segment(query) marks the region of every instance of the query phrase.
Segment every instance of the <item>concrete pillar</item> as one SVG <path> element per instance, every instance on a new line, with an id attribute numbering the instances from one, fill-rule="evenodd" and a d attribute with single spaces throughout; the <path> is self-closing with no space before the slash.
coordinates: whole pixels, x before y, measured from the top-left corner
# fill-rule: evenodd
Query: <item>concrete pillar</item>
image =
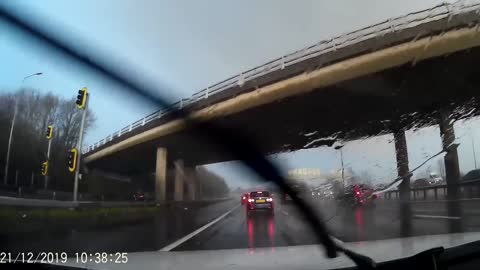
<path id="1" fill-rule="evenodd" d="M 167 160 L 167 149 L 165 148 L 157 148 L 156 157 L 156 161 L 155 184 L 155 198 L 157 202 L 164 201 L 166 200 L 166 194 Z"/>
<path id="2" fill-rule="evenodd" d="M 456 185 L 459 182 L 460 174 L 458 156 L 457 147 L 458 145 L 454 144 L 455 140 L 455 136 L 453 124 L 450 120 L 451 120 L 446 113 L 441 113 L 439 121 L 440 133 L 442 140 L 442 144 L 443 148 L 447 151 L 444 158 L 445 166 L 446 181 L 448 189 L 448 197 L 455 194 L 457 190 Z"/>
<path id="3" fill-rule="evenodd" d="M 196 169 L 192 168 L 185 168 L 186 183 L 187 188 L 188 200 L 198 200 L 201 198 L 201 194 L 200 187 L 197 176 L 196 175 Z"/>
<path id="4" fill-rule="evenodd" d="M 174 162 L 175 172 L 174 196 L 174 200 L 177 201 L 183 201 L 184 199 L 184 181 L 185 175 L 184 164 L 182 160 L 178 160 Z"/>
<path id="5" fill-rule="evenodd" d="M 448 216 L 461 218 L 457 220 L 453 219 L 449 220 L 449 232 L 453 233 L 462 231 L 462 223 L 461 219 L 462 215 L 462 210 L 458 200 L 459 194 L 459 189 L 458 185 L 460 178 L 459 162 L 458 159 L 457 144 L 454 144 L 455 140 L 455 136 L 453 122 L 446 112 L 441 112 L 439 119 L 440 134 L 441 136 L 443 149 L 447 151 L 444 157 L 447 191 L 447 197 L 448 201 L 447 206 Z"/>
<path id="6" fill-rule="evenodd" d="M 409 175 L 409 168 L 408 153 L 406 141 L 405 132 L 403 131 L 395 131 L 394 134 L 395 145 L 397 165 L 397 172 L 399 177 L 403 177 L 403 182 L 399 185 L 400 197 L 409 200 L 410 196 L 410 179 L 411 175 Z"/>
<path id="7" fill-rule="evenodd" d="M 412 231 L 411 218 L 410 193 L 410 177 L 409 170 L 408 153 L 405 132 L 402 130 L 396 130 L 394 133 L 394 137 L 396 154 L 397 166 L 397 170 L 398 176 L 403 178 L 403 181 L 399 184 L 400 209 L 400 213 L 401 227 L 400 229 L 402 236 L 410 236 Z"/>
<path id="8" fill-rule="evenodd" d="M 18 178 L 19 172 L 20 171 L 16 170 L 15 179 L 15 186 L 18 186 Z"/>
<path id="9" fill-rule="evenodd" d="M 193 200 L 191 201 L 198 199 L 197 188 L 197 181 L 195 173 L 190 169 L 189 168 L 188 175 L 188 182 L 187 189 L 188 187 L 189 200 Z"/>
<path id="10" fill-rule="evenodd" d="M 203 193 L 202 186 L 198 178 L 196 177 L 197 173 L 197 165 L 194 169 L 193 173 L 197 182 L 196 181 L 197 185 L 196 188 L 197 186 L 196 192 L 197 190 L 197 200 L 202 199 L 203 197 Z"/>

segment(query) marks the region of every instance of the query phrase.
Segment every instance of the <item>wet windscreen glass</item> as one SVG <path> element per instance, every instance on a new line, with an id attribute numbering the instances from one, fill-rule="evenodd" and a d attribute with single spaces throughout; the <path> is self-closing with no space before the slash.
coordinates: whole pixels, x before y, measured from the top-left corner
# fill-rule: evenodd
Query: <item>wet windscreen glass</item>
<path id="1" fill-rule="evenodd" d="M 112 0 L 71 2 L 18 0 L 0 2 L 1 7 L 65 46 L 56 46 L 0 17 L 0 262 L 29 259 L 30 255 L 44 263 L 71 263 L 106 270 L 119 263 L 132 268 L 157 268 L 213 270 L 236 266 L 247 269 L 265 268 L 294 269 L 353 267 L 353 262 L 328 260 L 318 225 L 324 225 L 331 239 L 367 256 L 388 260 L 408 256 L 436 246 L 452 246 L 480 240 L 480 169 L 479 165 L 480 109 L 480 37 L 479 24 L 480 0 L 439 3 L 435 1 L 367 2 L 324 3 L 320 1 L 251 1 L 246 4 L 213 0 L 210 5 L 198 2 Z M 316 227 L 298 204 L 302 202 L 320 221 Z"/>

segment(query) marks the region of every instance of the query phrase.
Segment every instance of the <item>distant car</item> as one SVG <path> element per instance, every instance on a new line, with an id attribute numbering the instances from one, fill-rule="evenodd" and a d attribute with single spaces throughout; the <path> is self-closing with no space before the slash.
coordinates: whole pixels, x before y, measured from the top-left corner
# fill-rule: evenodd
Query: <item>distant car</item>
<path id="1" fill-rule="evenodd" d="M 244 205 L 247 201 L 249 197 L 249 193 L 246 193 L 242 195 L 241 198 L 241 204 Z"/>
<path id="2" fill-rule="evenodd" d="M 259 211 L 267 211 L 271 214 L 273 215 L 274 213 L 274 204 L 273 199 L 270 192 L 266 191 L 257 191 L 253 192 L 250 192 L 247 200 L 247 204 L 246 208 L 247 212 L 247 215 L 251 215 L 252 212 Z"/>
<path id="3" fill-rule="evenodd" d="M 361 184 L 351 185 L 346 187 L 344 193 L 338 197 L 341 204 L 345 206 L 355 207 L 360 206 L 375 206 L 374 200 L 377 198 L 377 195 L 373 193 L 375 190 L 367 185 Z"/>
<path id="4" fill-rule="evenodd" d="M 427 187 L 432 185 L 431 181 L 429 179 L 425 178 L 419 178 L 421 179 L 416 179 L 413 184 L 412 187 L 415 188 Z"/>
<path id="5" fill-rule="evenodd" d="M 443 184 L 444 181 L 442 177 L 441 177 L 437 174 L 432 172 L 429 176 L 429 180 L 431 185 L 438 185 Z"/>
<path id="6" fill-rule="evenodd" d="M 313 196 L 319 199 L 325 200 L 334 199 L 334 192 L 329 188 L 320 188 L 316 189 L 312 189 L 311 192 L 312 196 Z"/>
<path id="7" fill-rule="evenodd" d="M 144 201 L 146 200 L 145 195 L 143 192 L 137 192 L 133 194 L 133 197 L 134 201 Z"/>

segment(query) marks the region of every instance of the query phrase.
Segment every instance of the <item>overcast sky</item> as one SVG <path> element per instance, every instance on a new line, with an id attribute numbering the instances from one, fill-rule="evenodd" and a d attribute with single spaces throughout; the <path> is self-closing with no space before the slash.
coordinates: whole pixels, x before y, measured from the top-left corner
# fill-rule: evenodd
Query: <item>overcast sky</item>
<path id="1" fill-rule="evenodd" d="M 299 0 L 242 0 L 176 1 L 144 0 L 93 0 L 73 1 L 51 0 L 3 0 L 3 4 L 20 12 L 65 37 L 77 46 L 86 46 L 102 52 L 102 56 L 127 67 L 131 72 L 154 83 L 163 95 L 174 101 L 182 97 L 186 97 L 212 84 L 273 59 L 331 37 L 410 12 L 431 7 L 445 1 L 423 0 L 386 1 L 382 0 L 315 1 Z M 98 117 L 96 127 L 85 137 L 88 145 L 158 109 L 145 102 L 120 91 L 118 87 L 73 65 L 64 59 L 34 43 L 29 39 L 0 24 L 0 91 L 13 91 L 23 86 L 37 88 L 42 91 L 50 91 L 65 97 L 72 97 L 80 87 L 87 86 L 92 94 L 90 105 Z M 349 142 L 344 150 L 346 164 L 356 170 L 369 170 L 377 179 L 393 179 L 396 174 L 392 137 L 388 135 L 361 142 Z M 319 148 L 278 155 L 274 158 L 287 168 L 304 167 L 320 168 L 322 172 L 332 172 L 340 167 L 338 152 L 327 148 Z M 419 132 L 408 132 L 411 167 L 418 164 L 426 155 L 440 151 L 440 139 L 436 127 Z M 236 163 L 210 165 L 214 170 L 229 178 L 232 185 L 241 185 L 252 178 L 242 171 L 233 172 Z M 464 144 L 460 147 L 462 170 L 473 169 L 471 142 L 468 138 L 468 147 Z M 474 123 L 465 128 L 460 124 L 457 136 L 463 140 L 469 136 L 479 137 L 478 125 Z M 31 78 L 22 84 L 22 78 L 35 72 L 44 72 L 43 76 Z"/>

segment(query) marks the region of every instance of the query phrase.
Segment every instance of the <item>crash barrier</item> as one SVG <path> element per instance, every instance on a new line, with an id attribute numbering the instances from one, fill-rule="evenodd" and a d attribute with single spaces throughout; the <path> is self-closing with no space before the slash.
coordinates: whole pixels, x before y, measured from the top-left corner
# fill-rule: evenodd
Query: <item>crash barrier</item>
<path id="1" fill-rule="evenodd" d="M 410 190 L 410 200 L 442 200 L 447 199 L 448 195 L 449 185 L 453 188 L 458 188 L 458 197 L 466 199 L 467 198 L 480 198 L 480 180 L 465 181 L 455 184 L 448 185 L 446 184 L 412 188 Z M 383 193 L 382 199 L 383 198 L 388 200 L 393 199 L 400 199 L 400 194 L 399 190 L 391 190 Z"/>

